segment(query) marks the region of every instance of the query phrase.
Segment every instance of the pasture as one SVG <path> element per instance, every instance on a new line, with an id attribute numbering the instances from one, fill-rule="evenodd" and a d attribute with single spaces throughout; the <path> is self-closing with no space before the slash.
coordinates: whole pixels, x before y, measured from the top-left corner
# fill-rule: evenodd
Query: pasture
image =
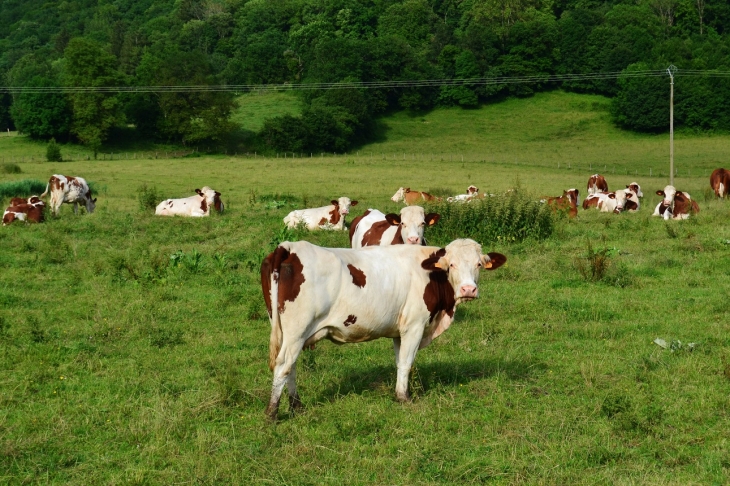
<path id="1" fill-rule="evenodd" d="M 624 134 L 609 125 L 598 97 L 552 93 L 473 110 L 438 110 L 417 118 L 399 114 L 384 120 L 384 139 L 355 153 L 335 157 L 246 159 L 222 156 L 167 160 L 126 160 L 19 164 L 22 174 L 0 174 L 0 182 L 29 178 L 44 181 L 53 173 L 83 176 L 99 190 L 95 214 L 74 216 L 69 206 L 43 224 L 0 228 L 0 479 L 3 483 L 144 484 L 344 484 L 726 484 L 730 473 L 730 306 L 730 205 L 713 199 L 703 170 L 730 165 L 730 137 L 677 134 L 678 187 L 698 199 L 702 212 L 687 221 L 664 221 L 650 216 L 668 177 L 648 177 L 648 167 L 666 167 L 667 137 Z M 304 413 L 290 417 L 284 404 L 276 426 L 263 418 L 272 380 L 267 365 L 269 324 L 260 290 L 259 262 L 282 239 L 305 239 L 324 246 L 348 246 L 347 233 L 285 231 L 281 220 L 291 209 L 317 206 L 342 195 L 361 201 L 347 221 L 370 207 L 397 212 L 390 198 L 400 185 L 436 192 L 462 193 L 470 183 L 494 194 L 516 186 L 538 198 L 577 186 L 584 198 L 589 167 L 615 162 L 617 174 L 604 173 L 612 190 L 638 180 L 645 194 L 640 213 L 613 215 L 581 210 L 575 220 L 557 218 L 552 236 L 541 241 L 482 242 L 484 250 L 507 254 L 507 266 L 481 275 L 479 300 L 459 306 L 454 326 L 418 354 L 410 383 L 414 401 L 403 405 L 394 401 L 395 369 L 390 340 L 340 346 L 325 341 L 300 356 L 297 375 Z M 189 196 L 196 187 L 208 185 L 222 193 L 227 212 L 202 219 L 158 218 L 140 208 L 137 191 L 145 183 L 163 198 Z M 42 153 L 43 147 L 19 137 L 0 137 L 0 152 L 10 142 L 14 153 Z M 404 160 L 383 159 L 372 154 L 420 153 Z M 598 260 L 608 262 L 604 273 L 594 278 L 590 271 Z M 465 161 L 448 159 L 459 148 Z M 667 341 L 667 350 L 653 343 L 656 337 Z"/>

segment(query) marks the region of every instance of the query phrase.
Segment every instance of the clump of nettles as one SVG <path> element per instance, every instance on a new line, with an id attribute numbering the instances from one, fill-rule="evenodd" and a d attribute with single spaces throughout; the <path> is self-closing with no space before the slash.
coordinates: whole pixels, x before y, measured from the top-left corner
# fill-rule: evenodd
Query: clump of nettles
<path id="1" fill-rule="evenodd" d="M 144 184 L 138 188 L 138 200 L 141 210 L 144 211 L 155 210 L 160 198 L 155 186 L 148 187 L 147 184 Z"/>
<path id="2" fill-rule="evenodd" d="M 62 157 L 60 145 L 56 141 L 54 137 L 50 141 L 46 151 L 46 158 L 48 162 L 60 162 L 63 160 Z"/>

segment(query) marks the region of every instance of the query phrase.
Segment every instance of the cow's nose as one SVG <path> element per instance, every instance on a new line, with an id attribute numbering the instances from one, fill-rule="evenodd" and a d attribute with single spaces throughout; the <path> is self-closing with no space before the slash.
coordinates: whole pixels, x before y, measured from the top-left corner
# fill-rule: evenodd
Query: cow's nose
<path id="1" fill-rule="evenodd" d="M 349 214 L 349 210 L 343 210 L 339 212 L 342 212 L 340 213 L 344 215 Z"/>
<path id="2" fill-rule="evenodd" d="M 460 287 L 461 295 L 461 296 L 467 298 L 476 298 L 477 296 L 477 287 L 473 285 L 464 285 Z"/>
<path id="3" fill-rule="evenodd" d="M 409 244 L 419 244 L 420 242 L 420 238 L 416 236 L 412 236 L 407 238 L 407 240 Z"/>

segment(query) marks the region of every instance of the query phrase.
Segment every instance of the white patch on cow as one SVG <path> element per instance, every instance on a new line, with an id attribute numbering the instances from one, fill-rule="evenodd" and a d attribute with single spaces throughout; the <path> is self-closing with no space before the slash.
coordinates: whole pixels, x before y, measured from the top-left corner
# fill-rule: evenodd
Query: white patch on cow
<path id="1" fill-rule="evenodd" d="M 202 217 L 209 216 L 210 212 L 214 207 L 216 196 L 220 197 L 219 193 L 205 185 L 202 189 L 196 189 L 197 194 L 186 198 L 164 200 L 156 207 L 155 214 L 159 216 L 173 216 Z"/>

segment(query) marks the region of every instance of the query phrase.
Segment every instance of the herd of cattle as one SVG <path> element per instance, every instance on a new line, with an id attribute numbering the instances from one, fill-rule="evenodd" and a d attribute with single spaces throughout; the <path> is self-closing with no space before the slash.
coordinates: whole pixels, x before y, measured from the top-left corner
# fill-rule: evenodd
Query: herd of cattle
<path id="1" fill-rule="evenodd" d="M 493 270 L 503 265 L 508 258 L 498 253 L 483 254 L 480 244 L 470 239 L 457 239 L 443 248 L 426 246 L 423 228 L 436 224 L 440 218 L 439 213 L 428 213 L 416 203 L 441 200 L 428 193 L 401 187 L 391 199 L 406 204 L 397 214 L 370 209 L 354 219 L 349 227 L 350 248 L 322 248 L 305 241 L 282 243 L 262 261 L 261 286 L 271 325 L 269 363 L 274 376 L 267 415 L 276 420 L 282 390 L 287 387 L 290 409 L 295 410 L 302 406 L 296 387 L 296 364 L 299 353 L 324 338 L 337 343 L 355 343 L 381 338 L 392 338 L 397 369 L 396 396 L 399 401 L 408 400 L 408 378 L 418 350 L 428 345 L 452 325 L 457 305 L 477 298 L 479 273 L 481 269 Z M 3 225 L 16 221 L 42 222 L 45 205 L 42 198 L 49 194 L 52 213 L 56 215 L 62 203 L 83 204 L 89 213 L 94 211 L 96 200 L 84 178 L 53 175 L 43 194 L 25 199 L 13 198 L 3 217 Z M 596 208 L 603 212 L 638 211 L 643 194 L 638 183 L 632 181 L 625 189 L 609 192 L 605 177 L 595 174 L 589 178 L 583 209 Z M 327 206 L 291 211 L 283 221 L 290 228 L 302 226 L 311 229 L 346 230 L 345 218 L 358 202 L 342 196 Z M 224 209 L 220 193 L 206 186 L 188 198 L 164 200 L 156 207 L 156 215 L 201 217 Z M 655 208 L 654 215 L 669 219 L 685 219 L 700 209 L 688 193 L 667 186 L 656 193 L 664 198 Z M 578 189 L 568 189 L 559 197 L 544 198 L 544 202 L 557 210 L 566 210 L 573 218 L 580 203 Z M 730 181 L 730 171 L 718 169 L 711 174 L 711 186 L 718 197 L 725 197 Z M 466 203 L 485 196 L 473 185 L 463 194 L 446 199 L 450 202 Z"/>

